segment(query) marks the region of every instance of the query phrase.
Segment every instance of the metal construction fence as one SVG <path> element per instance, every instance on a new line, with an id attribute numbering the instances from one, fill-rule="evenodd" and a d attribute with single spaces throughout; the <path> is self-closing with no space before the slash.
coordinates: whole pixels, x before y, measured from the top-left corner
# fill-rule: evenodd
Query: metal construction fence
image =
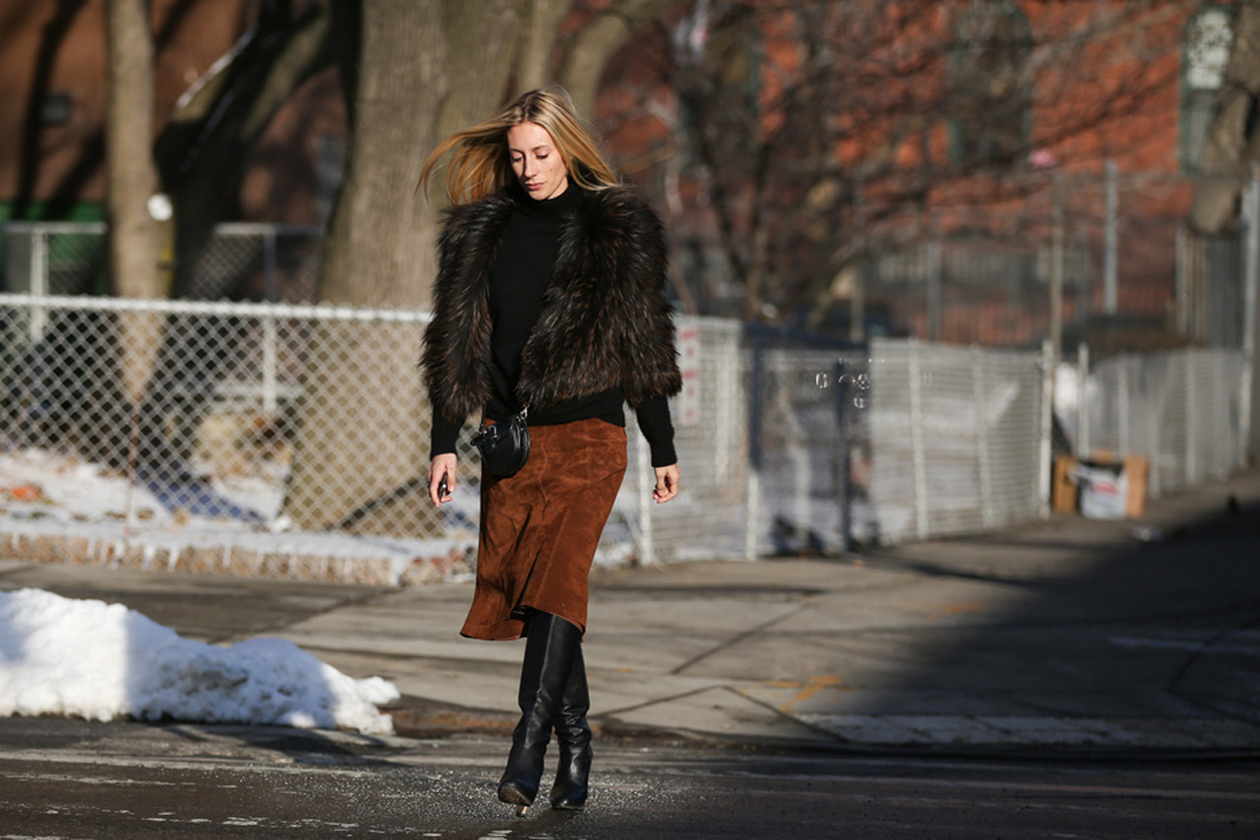
<path id="1" fill-rule="evenodd" d="M 1089 370 L 1087 350 L 1077 366 L 1059 366 L 1057 390 L 1050 377 L 1052 354 L 877 339 L 867 347 L 825 350 L 809 347 L 766 346 L 753 340 L 748 363 L 752 430 L 746 535 L 749 555 L 834 552 L 864 545 L 894 543 L 990 530 L 1036 519 L 1049 513 L 1053 457 L 1069 451 L 1087 457 L 1100 451 L 1146 456 L 1152 464 L 1146 494 L 1154 498 L 1246 466 L 1251 372 L 1241 351 L 1195 349 L 1114 357 Z M 1058 394 L 1056 411 L 1050 412 L 1051 394 Z"/>
<path id="2" fill-rule="evenodd" d="M 1057 295 L 1065 334 L 1084 336 L 1109 323 L 1153 331 L 1172 321 L 1188 325 L 1206 308 L 1215 306 L 1227 286 L 1239 286 L 1222 263 L 1196 271 L 1194 246 L 1184 229 L 1184 213 L 1167 199 L 1185 184 L 1181 175 L 1121 171 L 1111 163 L 1097 168 L 1032 168 L 1003 182 L 1011 188 L 1006 200 L 943 208 L 924 216 L 919 208 L 907 205 L 887 217 L 884 230 L 871 233 L 871 258 L 853 267 L 853 276 L 843 280 L 860 288 L 868 334 L 913 335 L 927 341 L 993 347 L 1030 347 L 1048 334 Z M 836 315 L 848 327 L 853 307 L 853 297 Z M 1216 248 L 1211 260 L 1224 256 L 1224 248 Z"/>
<path id="3" fill-rule="evenodd" d="M 1121 356 L 1106 360 L 1087 373 L 1087 390 L 1079 414 L 1076 447 L 1082 454 L 1097 450 L 1145 455 L 1150 461 L 1148 492 L 1155 497 L 1227 475 L 1247 462 L 1251 373 L 1241 351 L 1192 349 L 1174 352 Z"/>
<path id="4" fill-rule="evenodd" d="M 907 342 L 876 342 L 872 354 L 872 379 L 877 389 L 870 419 L 873 456 L 871 486 L 873 506 L 880 516 L 880 537 L 889 542 L 992 529 L 1036 518 L 1043 510 L 1047 477 L 1044 468 L 1049 430 L 1043 359 L 1038 354 Z"/>

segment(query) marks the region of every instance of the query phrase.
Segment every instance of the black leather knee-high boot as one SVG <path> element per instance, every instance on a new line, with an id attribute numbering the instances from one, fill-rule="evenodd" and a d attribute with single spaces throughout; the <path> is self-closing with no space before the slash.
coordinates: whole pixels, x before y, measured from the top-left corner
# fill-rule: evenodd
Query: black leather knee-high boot
<path id="1" fill-rule="evenodd" d="M 498 797 L 501 801 L 518 806 L 522 811 L 535 801 L 544 766 L 545 751 L 553 726 L 558 719 L 562 699 L 580 642 L 581 632 L 578 627 L 554 615 L 534 611 L 530 616 L 518 700 L 523 715 L 513 733 L 513 742 L 507 765 L 498 787 Z"/>
<path id="2" fill-rule="evenodd" d="M 592 758 L 592 732 L 587 720 L 590 704 L 588 687 L 582 651 L 580 644 L 573 658 L 573 664 L 563 696 L 559 715 L 554 725 L 559 751 L 559 765 L 550 797 L 552 808 L 559 810 L 580 810 L 584 808 L 588 792 L 588 782 Z"/>

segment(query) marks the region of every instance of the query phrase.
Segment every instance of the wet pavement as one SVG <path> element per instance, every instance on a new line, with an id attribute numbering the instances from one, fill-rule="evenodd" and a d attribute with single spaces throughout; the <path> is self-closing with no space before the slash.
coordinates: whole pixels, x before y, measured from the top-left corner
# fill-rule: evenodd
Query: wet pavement
<path id="1" fill-rule="evenodd" d="M 505 749 L 502 739 L 457 735 L 431 740 L 275 728 L 34 720 L 19 729 L 12 719 L 0 721 L 0 837 L 95 840 L 150 838 L 307 838 L 419 837 L 455 840 L 629 840 L 633 838 L 833 838 L 837 840 L 992 837 L 1013 840 L 1060 838 L 1193 840 L 1254 837 L 1260 828 L 1260 780 L 1253 760 L 1072 761 L 847 755 L 764 749 L 598 744 L 590 803 L 582 814 L 552 812 L 543 802 L 519 818 L 493 796 Z"/>

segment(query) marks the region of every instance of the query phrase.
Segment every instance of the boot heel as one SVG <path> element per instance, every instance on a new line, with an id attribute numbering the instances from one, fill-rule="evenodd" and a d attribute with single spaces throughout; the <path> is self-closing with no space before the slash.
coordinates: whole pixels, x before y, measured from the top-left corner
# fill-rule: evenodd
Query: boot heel
<path id="1" fill-rule="evenodd" d="M 499 801 L 516 807 L 518 815 L 524 815 L 536 797 L 530 795 L 514 782 L 506 782 L 499 785 L 497 796 Z"/>
<path id="2" fill-rule="evenodd" d="M 534 799 L 512 782 L 500 784 L 498 791 L 498 799 L 502 802 L 515 806 L 517 816 L 524 816 Z"/>

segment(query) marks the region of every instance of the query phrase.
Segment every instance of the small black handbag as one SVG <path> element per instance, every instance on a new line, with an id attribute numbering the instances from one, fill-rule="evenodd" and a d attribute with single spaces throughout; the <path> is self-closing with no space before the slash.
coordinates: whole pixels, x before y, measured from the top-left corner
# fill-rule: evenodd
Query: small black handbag
<path id="1" fill-rule="evenodd" d="M 504 421 L 484 425 L 477 434 L 473 441 L 482 454 L 483 465 L 494 476 L 504 478 L 514 475 L 526 464 L 530 450 L 530 436 L 527 421 L 528 406 Z"/>

